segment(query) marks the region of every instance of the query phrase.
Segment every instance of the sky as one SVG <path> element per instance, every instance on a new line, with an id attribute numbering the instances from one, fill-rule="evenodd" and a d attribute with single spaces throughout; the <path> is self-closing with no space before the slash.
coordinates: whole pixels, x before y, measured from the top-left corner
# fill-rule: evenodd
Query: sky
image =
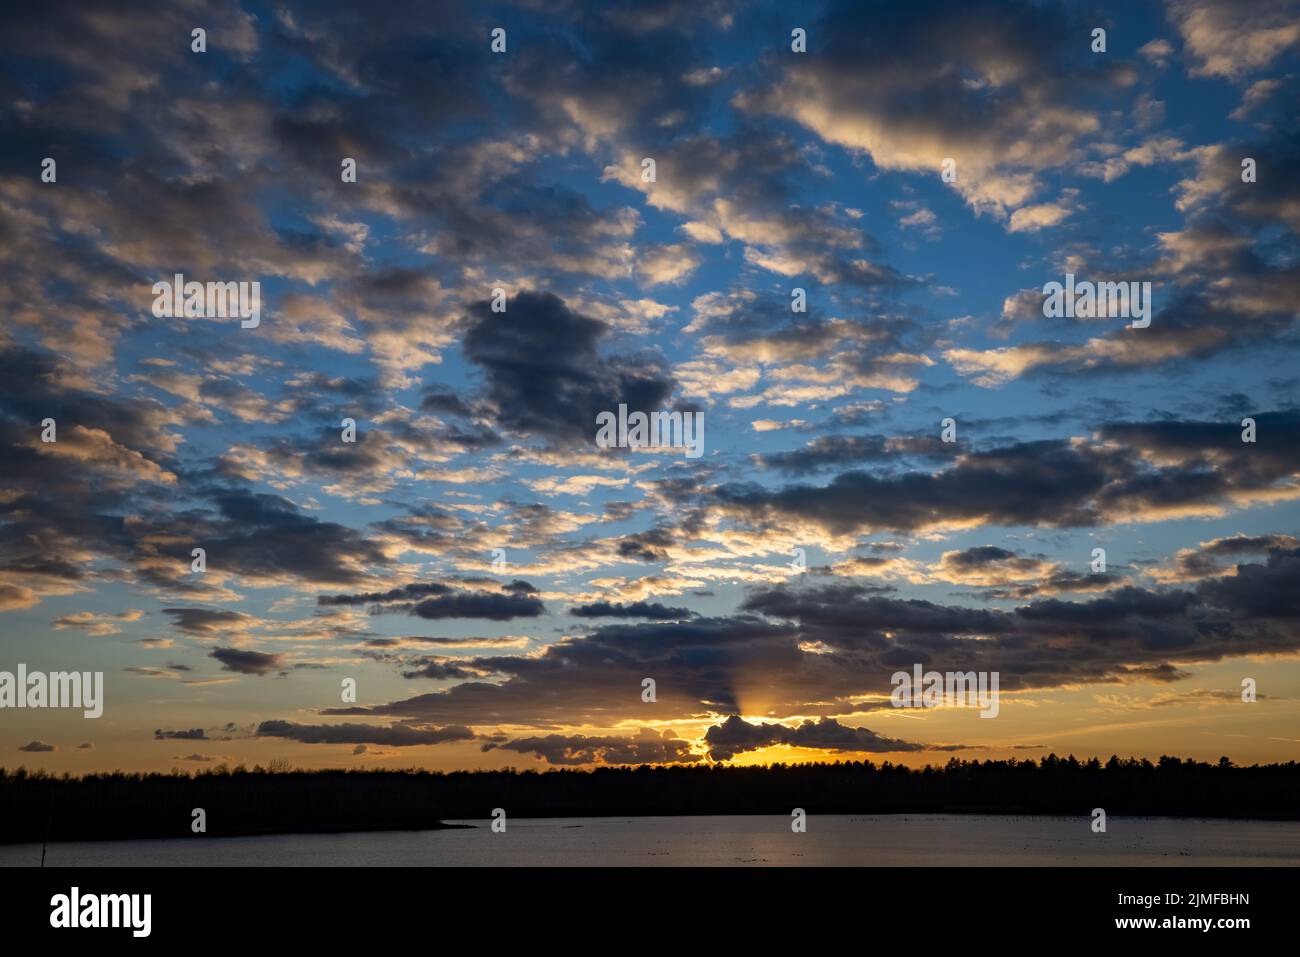
<path id="1" fill-rule="evenodd" d="M 1300 4 L 1294 0 L 1126 2 L 731 3 L 726 0 L 472 4 L 46 3 L 4 9 L 0 48 L 0 670 L 103 672 L 103 716 L 67 709 L 0 709 L 0 765 L 77 772 L 235 766 L 489 768 L 871 759 L 917 765 L 1050 754 L 1275 762 L 1300 758 L 1300 242 Z M 1001 706 L 991 720 L 974 707 L 895 708 L 893 674 L 923 670 L 997 674 Z M 702 452 L 599 444 L 597 417 L 620 408 L 700 416 Z M 1043 286 L 1067 277 L 1149 288 L 1149 325 L 1131 316 L 1048 316 Z M 261 316 L 155 314 L 155 283 L 259 282 Z"/>

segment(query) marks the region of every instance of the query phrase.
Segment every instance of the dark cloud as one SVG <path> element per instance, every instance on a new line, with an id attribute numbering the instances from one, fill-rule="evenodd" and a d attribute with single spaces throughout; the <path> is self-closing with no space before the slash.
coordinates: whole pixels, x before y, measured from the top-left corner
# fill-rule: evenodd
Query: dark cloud
<path id="1" fill-rule="evenodd" d="M 304 514 L 291 503 L 278 496 L 232 491 L 217 494 L 214 499 L 225 522 L 215 530 L 216 534 L 205 540 L 210 554 L 220 555 L 223 566 L 253 577 L 280 579 L 286 576 L 324 584 L 348 584 L 362 580 L 364 566 L 386 566 L 389 562 L 380 548 L 355 530 L 333 522 L 323 522 Z"/>
<path id="2" fill-rule="evenodd" d="M 430 383 L 425 389 L 420 406 L 422 410 L 448 414 L 468 418 L 474 413 L 472 409 L 457 392 L 446 387 Z"/>
<path id="3" fill-rule="evenodd" d="M 924 750 L 924 746 L 881 736 L 865 728 L 848 727 L 831 718 L 808 720 L 794 727 L 773 723 L 750 724 L 734 714 L 721 724 L 710 727 L 705 734 L 705 741 L 709 748 L 709 756 L 715 760 L 729 760 L 738 754 L 778 744 L 837 752 L 906 752 Z"/>
<path id="4" fill-rule="evenodd" d="M 1300 548 L 1270 550 L 1265 564 L 1237 564 L 1235 574 L 1202 583 L 1197 592 L 1208 602 L 1254 619 L 1293 620 L 1300 618 L 1300 562 Z"/>
<path id="5" fill-rule="evenodd" d="M 797 484 L 772 489 L 753 483 L 720 485 L 712 491 L 713 500 L 727 512 L 756 520 L 794 519 L 813 522 L 835 533 L 922 529 L 977 521 L 1004 526 L 1027 525 L 1064 528 L 1096 525 L 1162 509 L 1173 513 L 1212 506 L 1279 486 L 1300 471 L 1300 414 L 1290 410 L 1257 414 L 1257 425 L 1269 436 L 1255 444 L 1241 443 L 1239 424 L 1184 421 L 1106 424 L 1098 428 L 1095 444 L 1049 439 L 964 454 L 950 467 L 935 473 L 913 471 L 883 476 L 860 471 L 841 473 L 825 486 Z"/>
<path id="6" fill-rule="evenodd" d="M 496 592 L 458 589 L 442 583 L 413 583 L 387 591 L 347 595 L 320 596 L 317 603 L 324 606 L 373 605 L 372 612 L 403 612 L 430 620 L 461 618 L 504 621 L 522 617 L 537 617 L 545 614 L 545 604 L 536 595 L 537 589 L 527 582 L 516 579 Z M 481 584 L 489 579 L 478 579 Z"/>
<path id="7" fill-rule="evenodd" d="M 661 562 L 667 560 L 666 548 L 674 543 L 674 539 L 671 531 L 665 528 L 655 528 L 647 531 L 625 536 L 618 542 L 617 551 L 620 557 L 647 562 Z"/>
<path id="8" fill-rule="evenodd" d="M 253 618 L 240 612 L 188 607 L 172 607 L 162 609 L 162 613 L 171 617 L 177 628 L 195 636 L 206 637 L 219 636 L 232 630 L 239 630 L 253 623 Z"/>
<path id="9" fill-rule="evenodd" d="M 500 722 L 504 715 L 518 716 L 532 726 L 591 724 L 606 724 L 615 717 L 642 717 L 642 679 L 659 675 L 658 706 L 669 713 L 695 713 L 703 701 L 716 710 L 738 711 L 737 689 L 730 681 L 734 669 L 773 667 L 773 677 L 785 666 L 795 666 L 800 656 L 790 628 L 747 617 L 732 619 L 693 619 L 685 622 L 618 624 L 601 627 L 582 637 L 568 638 L 546 646 L 538 656 L 508 655 L 461 659 L 463 666 L 488 668 L 505 679 L 501 684 L 472 680 L 438 692 L 376 706 L 326 709 L 322 714 L 416 716 L 433 721 Z M 766 688 L 767 678 L 754 677 Z"/>
<path id="10" fill-rule="evenodd" d="M 240 577 L 243 581 L 264 586 L 307 581 L 321 587 L 355 585 L 367 579 L 369 568 L 383 569 L 391 563 L 380 546 L 358 531 L 338 523 L 320 521 L 279 496 L 222 487 L 207 487 L 216 511 L 190 511 L 152 515 L 133 524 L 132 560 L 140 564 L 140 577 L 151 585 L 204 598 L 203 584 L 190 574 L 190 543 L 203 543 L 209 566 Z"/>
<path id="11" fill-rule="evenodd" d="M 676 620 L 691 617 L 693 613 L 688 609 L 680 607 L 667 607 L 660 603 L 642 601 L 627 603 L 614 603 L 603 601 L 577 606 L 569 610 L 571 614 L 578 617 L 595 618 L 605 617 L 620 618 L 644 618 L 658 620 Z"/>
<path id="12" fill-rule="evenodd" d="M 1057 567 L 1039 581 L 1020 583 L 990 589 L 980 596 L 991 599 L 1025 599 L 1040 595 L 1104 591 L 1121 585 L 1127 580 L 1119 574 L 1094 572 L 1083 573 L 1064 568 Z"/>
<path id="13" fill-rule="evenodd" d="M 838 467 L 861 462 L 898 462 L 907 458 L 943 460 L 954 458 L 962 449 L 955 443 L 944 443 L 939 436 L 892 437 L 881 435 L 830 435 L 816 438 L 800 449 L 793 451 L 754 455 L 754 459 L 760 466 L 792 474 L 804 474 L 831 467 Z"/>
<path id="14" fill-rule="evenodd" d="M 310 744 L 371 744 L 401 747 L 437 744 L 474 739 L 475 735 L 469 728 L 461 726 L 433 727 L 398 724 L 386 727 L 352 723 L 332 725 L 309 725 L 277 720 L 262 721 L 256 732 L 257 736 L 284 738 Z"/>
<path id="15" fill-rule="evenodd" d="M 1114 572 L 1080 572 L 1048 559 L 1043 555 L 1028 555 L 998 546 L 977 546 L 944 553 L 932 573 L 938 580 L 983 588 L 975 596 L 983 599 L 1028 598 L 1040 595 L 1080 592 L 1099 592 L 1118 586 L 1126 580 Z M 872 559 L 857 559 L 854 564 L 869 563 Z"/>
<path id="16" fill-rule="evenodd" d="M 211 657 L 221 662 L 224 670 L 245 674 L 262 675 L 281 670 L 284 666 L 285 655 L 277 653 L 273 654 L 232 648 L 216 648 L 210 653 Z"/>
<path id="17" fill-rule="evenodd" d="M 406 668 L 401 673 L 404 678 L 428 678 L 438 680 L 460 680 L 483 677 L 486 671 L 481 667 L 467 666 L 456 659 L 440 656 L 428 656 L 409 659 L 406 663 Z"/>
<path id="18" fill-rule="evenodd" d="M 317 597 L 317 604 L 325 606 L 377 604 L 415 600 L 431 595 L 447 595 L 453 590 L 448 586 L 440 583 L 412 583 L 384 592 L 375 592 L 352 595 L 326 595 Z"/>
<path id="19" fill-rule="evenodd" d="M 1234 535 L 1202 543 L 1194 548 L 1182 550 L 1176 557 L 1174 572 L 1163 576 L 1179 580 L 1192 580 L 1222 574 L 1231 568 L 1223 560 L 1240 557 L 1264 555 L 1273 551 L 1294 548 L 1300 543 L 1294 536 L 1277 534 L 1262 535 Z"/>
<path id="20" fill-rule="evenodd" d="M 1071 526 L 1095 524 L 1098 519 L 1093 501 L 1124 463 L 1109 450 L 1081 448 L 1060 440 L 1044 440 L 968 455 L 946 470 L 937 473 L 913 472 L 881 477 L 863 472 L 844 472 L 825 486 L 789 485 L 772 491 L 756 484 L 727 484 L 714 489 L 714 498 L 724 510 L 757 519 L 789 517 L 813 522 L 835 533 L 920 529 L 945 523 L 982 520 L 993 524 Z"/>
<path id="21" fill-rule="evenodd" d="M 101 395 L 69 384 L 78 380 L 72 365 L 48 352 L 0 340 L 0 473 L 8 490 L 0 506 L 0 610 L 34 606 L 45 595 L 75 590 L 86 577 L 86 552 L 125 561 L 134 555 L 133 534 L 121 515 L 132 502 L 156 502 L 174 477 L 170 451 L 173 441 L 166 428 L 170 416 L 160 403 Z M 48 445 L 40 441 L 43 419 L 54 419 L 58 440 Z"/>
<path id="22" fill-rule="evenodd" d="M 179 469 L 174 459 L 175 437 L 167 429 L 179 416 L 156 401 L 107 397 L 67 385 L 78 378 L 74 368 L 46 353 L 0 342 L 0 444 L 5 445 L 5 474 L 15 493 L 0 506 L 0 543 L 6 544 L 0 566 L 0 603 L 19 608 L 84 577 L 84 565 L 66 557 L 87 550 L 133 567 L 141 581 L 201 598 L 213 589 L 189 574 L 191 543 L 200 542 L 223 571 L 257 581 L 305 580 L 338 585 L 360 581 L 367 566 L 384 567 L 389 559 L 358 531 L 310 517 L 283 498 L 217 485 L 203 485 Z M 183 482 L 212 508 L 178 511 L 172 492 Z M 39 442 L 41 420 L 54 417 L 59 440 L 47 446 Z M 138 511 L 138 518 L 125 523 L 121 512 Z"/>
<path id="23" fill-rule="evenodd" d="M 1215 661 L 1249 654 L 1286 654 L 1295 650 L 1294 616 L 1300 561 L 1292 552 L 1276 552 L 1267 565 L 1240 566 L 1237 575 L 1207 584 L 1195 591 L 1121 586 L 1082 601 L 1043 597 L 1009 610 L 965 607 L 882 595 L 869 585 L 836 582 L 808 587 L 785 586 L 754 589 L 734 617 L 610 625 L 548 645 L 537 655 L 457 659 L 457 667 L 489 670 L 499 677 L 491 682 L 471 678 L 448 689 L 376 706 L 326 709 L 324 714 L 390 716 L 422 721 L 488 723 L 511 719 L 539 726 L 635 720 L 642 712 L 641 681 L 656 678 L 658 708 L 673 715 L 740 714 L 743 702 L 762 701 L 772 718 L 798 715 L 835 716 L 887 707 L 892 673 L 919 665 L 944 671 L 999 672 L 1003 691 L 1076 685 L 1179 681 L 1188 674 L 1177 663 Z"/>
<path id="24" fill-rule="evenodd" d="M 946 560 L 956 566 L 966 568 L 979 567 L 991 564 L 1001 564 L 1018 557 L 1015 552 L 996 546 L 977 546 L 946 556 Z"/>
<path id="25" fill-rule="evenodd" d="M 575 313 L 554 293 L 522 292 L 507 300 L 505 313 L 493 313 L 489 301 L 477 303 L 470 308 L 463 343 L 465 356 L 484 370 L 487 382 L 486 399 L 501 427 L 558 442 L 594 444 L 597 414 L 626 404 L 630 410 L 654 411 L 665 408 L 675 383 L 655 356 L 601 356 L 598 345 L 609 329 L 600 321 Z"/>
<path id="26" fill-rule="evenodd" d="M 484 593 L 460 593 L 452 595 L 426 599 L 414 605 L 410 610 L 411 614 L 427 619 L 472 618 L 501 621 L 522 617 L 537 617 L 545 613 L 545 607 L 541 600 L 532 596 L 509 595 L 499 595 Z"/>
<path id="27" fill-rule="evenodd" d="M 659 733 L 649 728 L 642 728 L 638 735 L 629 737 L 549 734 L 544 736 L 528 737 L 501 742 L 487 741 L 481 748 L 484 752 L 499 749 L 534 754 L 551 765 L 570 766 L 590 764 L 621 765 L 695 763 L 702 757 L 691 752 L 689 742 L 676 737 L 671 731 Z"/>
<path id="28" fill-rule="evenodd" d="M 199 728 L 184 730 L 168 730 L 158 729 L 154 731 L 154 740 L 209 740 L 204 729 Z"/>

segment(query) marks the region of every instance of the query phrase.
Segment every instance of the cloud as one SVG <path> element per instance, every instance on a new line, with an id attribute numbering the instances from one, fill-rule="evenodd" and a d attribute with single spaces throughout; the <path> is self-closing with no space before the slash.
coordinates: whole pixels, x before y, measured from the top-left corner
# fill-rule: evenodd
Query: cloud
<path id="1" fill-rule="evenodd" d="M 922 751 L 926 746 L 880 736 L 866 728 L 847 726 L 834 719 L 824 717 L 816 721 L 808 720 L 794 727 L 773 723 L 752 724 L 733 714 L 721 724 L 710 727 L 704 735 L 711 759 L 720 761 L 729 760 L 738 754 L 774 745 L 781 745 L 826 750 L 841 753 L 874 753 Z"/>
<path id="2" fill-rule="evenodd" d="M 1036 341 L 989 349 L 954 345 L 944 348 L 943 357 L 978 386 L 993 388 L 1027 375 L 1082 376 L 1138 372 L 1169 366 L 1191 367 L 1191 363 L 1264 342 L 1289 342 L 1299 317 L 1295 304 L 1300 294 L 1300 267 L 1273 252 L 1279 227 L 1293 238 L 1300 233 L 1300 186 L 1292 176 L 1267 176 L 1243 183 L 1242 163 L 1244 156 L 1280 170 L 1300 164 L 1300 140 L 1293 131 L 1278 131 L 1251 141 L 1233 142 L 1181 150 L 1176 141 L 1164 140 L 1107 161 L 1105 175 L 1119 174 L 1131 164 L 1148 165 L 1161 156 L 1193 160 L 1196 170 L 1177 183 L 1177 206 L 1187 217 L 1181 228 L 1157 233 L 1158 256 L 1152 263 L 1129 265 L 1123 273 L 1094 277 L 1104 280 L 1153 282 L 1151 326 L 1137 330 L 1116 319 L 1112 331 L 1080 341 Z M 1016 315 L 1030 303 L 1007 301 Z"/>
<path id="3" fill-rule="evenodd" d="M 643 718 L 642 679 L 656 674 L 675 675 L 672 681 L 660 682 L 657 705 L 667 713 L 694 713 L 702 699 L 735 709 L 735 692 L 722 681 L 729 660 L 773 654 L 776 663 L 797 650 L 784 647 L 790 629 L 747 618 L 607 625 L 581 637 L 570 637 L 548 645 L 536 656 L 497 656 L 461 659 L 464 666 L 488 668 L 503 678 L 500 684 L 471 679 L 444 691 L 374 706 L 325 709 L 322 714 L 410 717 L 437 722 L 499 723 L 507 713 L 515 721 L 532 727 L 606 725 L 614 717 Z"/>
<path id="4" fill-rule="evenodd" d="M 241 632 L 257 622 L 254 618 L 240 612 L 190 607 L 163 608 L 162 613 L 171 617 L 176 627 L 189 634 L 199 637 L 217 637 L 233 632 Z"/>
<path id="5" fill-rule="evenodd" d="M 519 617 L 536 617 L 544 613 L 544 604 L 533 596 L 507 595 L 490 595 L 478 593 L 465 593 L 426 599 L 414 605 L 411 609 L 412 614 L 428 619 L 463 618 L 478 618 L 501 621 L 509 620 Z"/>
<path id="6" fill-rule="evenodd" d="M 137 639 L 136 643 L 150 649 L 165 649 L 172 648 L 175 644 L 172 638 L 144 638 L 142 639 Z"/>
<path id="7" fill-rule="evenodd" d="M 120 633 L 122 622 L 132 622 L 140 620 L 144 613 L 139 610 L 129 610 L 124 612 L 101 615 L 89 612 L 80 612 L 58 617 L 51 622 L 51 627 L 58 631 L 67 628 L 83 630 L 92 635 L 107 635 Z"/>
<path id="8" fill-rule="evenodd" d="M 1098 427 L 1095 441 L 1045 440 L 962 454 L 951 467 L 934 473 L 912 471 L 883 475 L 854 471 L 841 473 L 824 486 L 797 484 L 772 489 L 753 483 L 726 483 L 711 490 L 711 498 L 725 513 L 755 521 L 806 522 L 838 535 L 887 530 L 915 531 L 989 524 L 1069 528 L 1191 514 L 1217 514 L 1228 505 L 1295 497 L 1300 462 L 1292 436 L 1300 435 L 1300 413 L 1288 410 L 1257 414 L 1256 420 L 1272 437 L 1266 446 L 1241 443 L 1239 424 L 1198 421 L 1113 422 Z"/>
<path id="9" fill-rule="evenodd" d="M 346 750 L 385 756 L 365 735 L 492 727 L 491 745 L 560 765 L 702 760 L 695 729 L 825 752 L 890 743 L 856 726 L 884 707 L 890 672 L 918 663 L 1001 671 L 1010 709 L 1025 689 L 1179 685 L 1210 661 L 1296 653 L 1297 334 L 1300 141 L 1293 125 L 1296 0 L 1169 0 L 1166 18 L 1090 53 L 1091 14 L 1060 0 L 825 3 L 806 21 L 810 51 L 796 56 L 774 10 L 719 0 L 605 4 L 520 3 L 511 11 L 509 56 L 486 56 L 482 18 L 469 4 L 438 3 L 435 30 L 411 31 L 412 16 L 331 4 L 283 4 L 261 17 L 229 4 L 205 13 L 219 71 L 187 51 L 188 15 L 169 8 L 142 24 L 118 11 L 51 3 L 10 18 L 0 130 L 0 490 L 0 614 L 58 603 L 36 621 L 68 647 L 94 642 L 113 670 L 177 683 L 124 682 L 137 702 L 165 691 L 236 701 L 248 675 L 301 676 L 346 665 L 395 690 L 337 709 L 311 696 L 311 681 L 279 682 L 286 719 L 371 721 Z M 596 415 L 620 406 L 705 410 L 713 440 L 700 463 L 593 448 Z M 1039 286 L 1065 273 L 1154 284 L 1152 326 L 1044 320 Z M 263 282 L 263 324 L 149 316 L 151 282 L 174 276 Z M 1005 239 L 972 273 L 948 253 L 980 248 L 990 228 Z M 657 679 L 656 731 L 638 733 L 644 677 Z M 1102 537 L 1118 560 L 1106 574 L 1084 567 Z M 941 443 L 934 425 L 950 413 L 961 420 L 961 443 Z M 34 159 L 59 157 L 59 184 L 40 183 Z M 786 564 L 795 544 L 818 564 L 794 579 Z M 349 726 L 285 723 L 301 740 Z M 357 183 L 338 182 L 343 156 L 358 160 Z M 339 441 L 342 418 L 358 421 L 358 442 Z M 1242 417 L 1256 419 L 1258 442 L 1240 442 Z M 433 764 L 462 761 L 463 746 L 426 757 Z M 45 418 L 57 420 L 58 443 L 40 441 Z M 207 571 L 190 571 L 196 546 L 207 550 Z"/>
<path id="10" fill-rule="evenodd" d="M 1069 217 L 1072 211 L 1070 206 L 1058 203 L 1041 203 L 1021 207 L 1012 213 L 1007 227 L 1010 232 L 1037 232 L 1043 229 L 1057 225 Z"/>
<path id="11" fill-rule="evenodd" d="M 1163 582 L 1184 582 L 1236 573 L 1235 564 L 1223 564 L 1223 560 L 1241 557 L 1261 556 L 1276 550 L 1292 549 L 1300 546 L 1300 541 L 1291 535 L 1272 534 L 1255 536 L 1238 534 L 1203 542 L 1193 548 L 1182 549 L 1176 554 L 1170 567 L 1151 569 L 1150 574 L 1157 580 Z"/>
<path id="12" fill-rule="evenodd" d="M 783 115 L 814 131 L 821 139 L 870 156 L 876 168 L 937 176 L 946 157 L 957 160 L 955 188 L 973 208 L 1005 218 L 1010 210 L 1025 207 L 1041 188 L 1040 173 L 1070 164 L 1088 138 L 1102 131 L 1101 117 L 1088 102 L 1091 95 L 1122 91 L 1134 81 L 1131 68 L 1115 57 L 1089 59 L 1086 43 L 1070 49 L 1067 39 L 1080 35 L 1065 4 L 936 2 L 906 4 L 831 3 L 821 20 L 807 28 L 816 53 L 786 58 L 775 83 L 737 98 L 742 110 Z M 1046 225 L 1041 214 L 1029 215 Z"/>
<path id="13" fill-rule="evenodd" d="M 531 639 L 525 636 L 463 637 L 437 636 L 405 636 L 397 638 L 376 638 L 366 639 L 364 643 L 367 647 L 380 648 L 394 648 L 418 645 L 464 646 L 471 647 L 525 647 Z"/>
<path id="14" fill-rule="evenodd" d="M 1174 51 L 1173 45 L 1167 40 L 1162 38 L 1156 38 L 1139 47 L 1138 53 L 1142 56 L 1158 66 L 1164 67 L 1167 61 L 1172 55 Z"/>
<path id="15" fill-rule="evenodd" d="M 291 503 L 278 496 L 231 491 L 214 495 L 222 521 L 211 526 L 211 534 L 193 539 L 204 540 L 209 552 L 222 555 L 222 566 L 254 581 L 280 583 L 300 580 L 325 584 L 350 584 L 365 580 L 366 566 L 386 566 L 389 560 L 379 547 L 351 528 L 332 522 L 323 522 L 304 514 Z"/>
<path id="16" fill-rule="evenodd" d="M 1030 556 L 997 546 L 977 546 L 971 548 L 943 553 L 938 563 L 926 571 L 935 580 L 990 589 L 983 597 L 1022 599 L 1045 594 L 1104 591 L 1124 583 L 1124 579 L 1111 572 L 1078 571 L 1040 556 Z"/>
<path id="17" fill-rule="evenodd" d="M 273 654 L 224 647 L 214 649 L 209 656 L 222 663 L 223 670 L 260 676 L 280 670 L 284 667 L 286 657 L 282 654 Z"/>
<path id="18" fill-rule="evenodd" d="M 80 467 L 94 468 L 102 474 L 105 481 L 130 487 L 138 481 L 172 484 L 177 480 L 175 475 L 163 469 L 140 453 L 116 443 L 107 431 L 90 428 L 77 424 L 67 429 L 59 442 L 37 445 L 34 439 L 32 447 L 40 453 L 70 459 Z"/>
<path id="19" fill-rule="evenodd" d="M 457 589 L 441 583 L 414 583 L 385 592 L 344 595 L 320 596 L 317 603 L 323 606 L 370 604 L 375 612 L 403 612 L 430 620 L 460 618 L 505 621 L 517 618 L 539 617 L 545 613 L 545 604 L 536 595 L 536 589 L 527 582 L 516 580 L 494 591 Z M 484 579 L 478 584 L 491 584 Z"/>
<path id="20" fill-rule="evenodd" d="M 398 718 L 425 722 L 518 723 L 543 728 L 557 724 L 605 724 L 641 716 L 640 683 L 645 676 L 657 677 L 658 708 L 666 715 L 765 713 L 775 717 L 834 717 L 888 707 L 891 674 L 919 663 L 942 670 L 1000 672 L 1003 692 L 1068 685 L 1179 681 L 1188 674 L 1177 663 L 1214 661 L 1245 655 L 1291 653 L 1296 648 L 1294 587 L 1300 556 L 1275 551 L 1266 565 L 1241 566 L 1234 577 L 1204 583 L 1194 591 L 1120 586 L 1080 601 L 1043 596 L 1010 610 L 965 607 L 883 595 L 871 586 L 840 581 L 803 587 L 788 585 L 755 588 L 733 617 L 605 626 L 546 646 L 536 655 L 460 659 L 463 667 L 489 669 L 499 677 L 491 683 L 472 678 L 444 690 L 379 705 L 324 709 L 323 714 Z"/>
<path id="21" fill-rule="evenodd" d="M 172 668 L 162 668 L 146 666 L 130 666 L 123 670 L 129 673 L 149 677 L 171 679 L 180 679 L 182 675 L 180 671 Z"/>
<path id="22" fill-rule="evenodd" d="M 437 680 L 457 680 L 483 677 L 491 673 L 491 669 L 471 664 L 467 665 L 458 659 L 441 656 L 423 656 L 404 659 L 404 669 L 401 673 L 405 679 L 426 678 Z"/>
<path id="23" fill-rule="evenodd" d="M 1195 62 L 1190 72 L 1195 76 L 1218 76 L 1233 80 L 1266 66 L 1288 49 L 1300 45 L 1300 8 L 1294 0 L 1262 0 L 1245 9 L 1229 0 L 1169 0 L 1168 17 L 1178 29 L 1185 45 Z"/>
<path id="24" fill-rule="evenodd" d="M 688 247 L 682 244 L 667 244 L 647 247 L 639 251 L 636 260 L 636 271 L 643 279 L 646 285 L 652 286 L 667 283 L 680 283 L 690 276 L 701 262 Z"/>
<path id="25" fill-rule="evenodd" d="M 257 736 L 284 738 L 310 744 L 370 744 L 403 747 L 429 745 L 473 739 L 475 735 L 470 729 L 462 726 L 433 727 L 398 724 L 385 727 L 353 723 L 345 723 L 334 725 L 309 725 L 277 720 L 261 722 L 256 731 Z"/>
<path id="26" fill-rule="evenodd" d="M 573 607 L 569 613 L 577 617 L 594 618 L 602 617 L 625 618 L 643 618 L 659 620 L 673 620 L 691 617 L 693 613 L 689 609 L 678 607 L 667 607 L 657 602 L 652 603 L 643 601 L 628 603 L 614 603 L 603 601 Z"/>
<path id="27" fill-rule="evenodd" d="M 483 369 L 487 382 L 486 400 L 503 428 L 565 444 L 577 443 L 594 444 L 597 414 L 625 404 L 632 410 L 654 411 L 663 408 L 673 389 L 673 380 L 653 356 L 601 356 L 597 348 L 608 327 L 599 321 L 573 312 L 560 298 L 551 293 L 521 292 L 506 301 L 506 312 L 494 314 L 486 300 L 470 307 L 463 344 L 466 357 Z"/>
<path id="28" fill-rule="evenodd" d="M 937 436 L 831 435 L 814 438 L 802 448 L 794 451 L 759 454 L 753 458 L 763 467 L 774 469 L 790 474 L 805 474 L 828 468 L 863 462 L 898 462 L 907 458 L 927 460 L 942 460 L 954 458 L 961 449 L 956 443 L 945 443 Z"/>
<path id="29" fill-rule="evenodd" d="M 682 764 L 698 762 L 702 757 L 691 752 L 689 742 L 676 736 L 669 730 L 661 734 L 650 728 L 642 728 L 635 737 L 548 734 L 544 736 L 519 738 L 502 742 L 488 742 L 482 745 L 483 752 L 498 749 L 534 754 L 551 765 L 568 766 L 595 764 L 609 765 Z"/>
<path id="30" fill-rule="evenodd" d="M 209 740 L 204 729 L 200 728 L 185 730 L 167 730 L 159 729 L 154 731 L 154 736 L 155 740 Z"/>
<path id="31" fill-rule="evenodd" d="M 1212 579 L 1198 586 L 1198 593 L 1208 602 L 1237 612 L 1251 618 L 1287 621 L 1300 618 L 1300 592 L 1295 587 L 1300 578 L 1300 548 L 1270 550 L 1265 564 L 1239 564 L 1235 575 Z"/>
<path id="32" fill-rule="evenodd" d="M 908 394 L 918 386 L 917 373 L 934 362 L 920 351 L 923 337 L 917 323 L 904 316 L 888 315 L 827 317 L 815 308 L 803 314 L 792 311 L 790 295 L 758 292 L 749 288 L 701 294 L 691 302 L 695 316 L 685 332 L 698 333 L 705 358 L 679 365 L 676 370 L 686 394 L 706 396 L 747 392 L 761 383 L 767 386 L 759 395 L 735 396 L 728 401 L 735 408 L 750 408 L 765 403 L 783 407 L 836 398 L 866 387 Z"/>

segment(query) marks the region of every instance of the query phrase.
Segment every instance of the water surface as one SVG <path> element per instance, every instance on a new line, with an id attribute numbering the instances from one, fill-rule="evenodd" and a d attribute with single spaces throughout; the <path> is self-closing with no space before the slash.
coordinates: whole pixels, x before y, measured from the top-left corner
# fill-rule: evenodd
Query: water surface
<path id="1" fill-rule="evenodd" d="M 961 815 L 812 815 L 803 834 L 792 833 L 786 816 L 715 816 L 546 819 L 509 819 L 505 833 L 492 833 L 487 820 L 447 822 L 476 825 L 471 829 L 224 838 L 208 835 L 162 840 L 52 843 L 46 853 L 46 866 L 227 866 L 250 865 L 309 866 L 623 866 L 662 865 L 693 866 L 798 865 L 869 866 L 965 865 L 1000 866 L 1029 865 L 1091 866 L 1210 865 L 1300 866 L 1300 823 L 1160 818 L 1109 818 L 1107 834 L 1092 833 L 1089 818 Z M 40 844 L 0 846 L 0 866 L 34 866 L 40 863 Z"/>

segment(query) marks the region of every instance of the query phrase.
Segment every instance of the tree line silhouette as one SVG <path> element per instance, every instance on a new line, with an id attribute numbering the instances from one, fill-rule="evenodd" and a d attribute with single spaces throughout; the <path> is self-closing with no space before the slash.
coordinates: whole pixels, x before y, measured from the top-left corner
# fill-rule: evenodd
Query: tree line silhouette
<path id="1" fill-rule="evenodd" d="M 400 770 L 290 770 L 281 762 L 269 768 L 221 767 L 195 773 L 101 773 L 78 776 L 0 769 L 0 843 L 191 836 L 192 809 L 205 809 L 208 836 L 438 828 L 444 820 L 489 818 L 494 808 L 504 808 L 511 818 L 742 814 L 788 814 L 797 806 L 812 814 L 956 813 L 1088 815 L 1099 806 L 1110 816 L 1153 816 L 1300 819 L 1300 762 L 1237 767 L 1225 757 L 1215 764 L 1164 756 L 1155 763 L 1145 759 L 1080 760 L 1049 755 L 1041 760 L 950 760 L 945 766 L 914 769 L 888 762 L 847 761 L 738 767 L 721 765 L 602 767 L 594 769 L 454 771 Z"/>

